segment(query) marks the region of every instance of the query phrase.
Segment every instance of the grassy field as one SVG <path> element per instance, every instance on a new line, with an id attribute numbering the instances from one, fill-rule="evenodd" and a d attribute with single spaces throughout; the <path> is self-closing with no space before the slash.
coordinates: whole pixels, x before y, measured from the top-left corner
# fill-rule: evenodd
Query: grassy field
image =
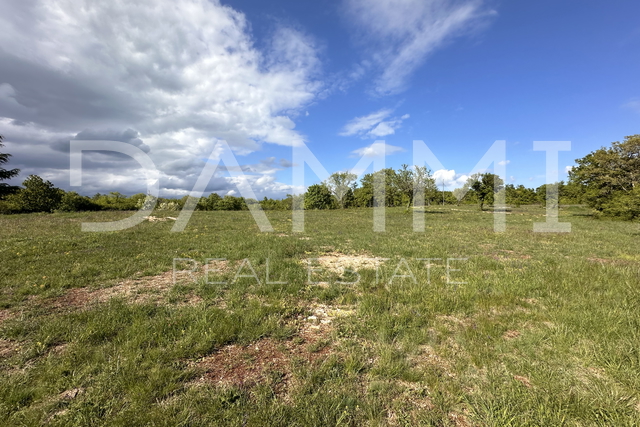
<path id="1" fill-rule="evenodd" d="M 571 234 L 533 233 L 533 222 L 545 221 L 541 207 L 514 208 L 507 216 L 507 232 L 493 233 L 493 216 L 472 206 L 428 208 L 425 233 L 412 232 L 412 216 L 401 209 L 387 209 L 387 232 L 373 233 L 372 210 L 307 211 L 305 233 L 292 234 L 290 212 L 267 212 L 275 233 L 260 233 L 249 212 L 195 212 L 185 232 L 171 234 L 172 221 L 146 222 L 122 232 L 82 233 L 80 222 L 115 220 L 129 214 L 118 212 L 0 216 L 0 419 L 3 425 L 235 425 L 239 426 L 418 425 L 469 426 L 640 425 L 640 226 L 636 223 L 594 220 L 583 207 L 562 208 L 560 221 L 571 221 Z M 203 266 L 211 258 L 208 280 L 204 272 L 177 272 L 174 286 L 172 271 L 174 258 L 190 258 Z M 157 211 L 158 218 L 176 214 Z M 180 270 L 194 263 L 178 262 Z"/>

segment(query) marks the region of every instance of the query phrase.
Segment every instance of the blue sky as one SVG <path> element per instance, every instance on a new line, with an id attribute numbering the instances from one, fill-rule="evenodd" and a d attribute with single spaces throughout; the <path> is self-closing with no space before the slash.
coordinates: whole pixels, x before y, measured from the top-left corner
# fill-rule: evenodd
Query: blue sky
<path id="1" fill-rule="evenodd" d="M 231 0 L 219 2 L 147 0 L 137 5 L 87 6 L 85 13 L 65 8 L 64 1 L 41 1 L 27 7 L 24 2 L 7 2 L 1 9 L 6 31 L 0 38 L 0 58 L 7 66 L 0 70 L 0 128 L 15 163 L 24 173 L 37 173 L 68 189 L 68 139 L 112 139 L 130 143 L 148 152 L 160 170 L 163 195 L 182 195 L 192 188 L 204 161 L 220 139 L 229 141 L 258 196 L 280 197 L 296 189 L 291 187 L 291 145 L 305 143 L 330 172 L 352 168 L 358 160 L 354 153 L 382 139 L 391 147 L 385 160 L 390 168 L 412 163 L 412 140 L 424 140 L 448 171 L 435 173 L 446 179 L 449 189 L 459 185 L 495 140 L 507 140 L 507 182 L 535 187 L 545 182 L 545 154 L 533 151 L 533 140 L 571 140 L 572 151 L 560 153 L 561 179 L 566 177 L 565 168 L 592 150 L 640 131 L 640 24 L 640 4 L 632 1 L 540 1 L 536 2 L 416 0 L 353 0 L 312 2 Z M 128 193 L 141 190 L 143 183 L 133 164 L 95 157 L 87 162 L 84 193 L 116 190 Z M 237 181 L 219 173 L 207 189 L 233 195 Z M 51 18 L 51 3 L 58 3 L 57 17 Z M 174 12 L 155 12 L 153 6 L 164 6 Z M 68 29 L 70 20 L 81 30 Z M 101 24 L 90 17 L 101 16 Z"/>

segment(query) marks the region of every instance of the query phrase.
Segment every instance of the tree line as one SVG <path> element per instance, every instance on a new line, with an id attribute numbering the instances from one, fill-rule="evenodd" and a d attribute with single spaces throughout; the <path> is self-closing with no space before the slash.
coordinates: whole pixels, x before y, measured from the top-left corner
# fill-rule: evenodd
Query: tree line
<path id="1" fill-rule="evenodd" d="M 507 205 L 516 206 L 534 204 L 588 204 L 597 215 L 633 219 L 640 218 L 640 135 L 627 136 L 623 142 L 614 142 L 611 147 L 599 149 L 576 161 L 577 165 L 569 172 L 569 181 L 552 184 L 557 189 L 551 199 L 547 194 L 547 184 L 532 189 L 521 185 L 505 184 L 499 176 L 489 173 L 473 174 L 462 187 L 451 191 L 443 191 L 438 188 L 430 170 L 423 166 L 410 168 L 407 164 L 396 170 L 389 168 L 366 174 L 358 181 L 356 175 L 349 172 L 336 172 L 323 182 L 311 185 L 303 195 L 288 195 L 282 199 L 267 198 L 256 200 L 214 193 L 199 199 L 195 209 L 204 211 L 225 210 L 246 210 L 254 203 L 266 210 L 290 210 L 297 206 L 307 209 L 339 209 L 372 207 L 378 205 L 389 207 L 406 207 L 439 204 L 477 204 L 480 209 L 493 205 L 499 194 L 503 195 Z M 20 170 L 0 168 L 0 213 L 52 212 L 57 211 L 137 210 L 144 206 L 146 194 L 128 196 L 115 192 L 87 197 L 72 191 L 65 191 L 36 175 L 31 175 L 24 180 L 22 187 L 12 186 L 2 182 L 17 176 Z M 155 208 L 162 210 L 181 210 L 189 196 L 179 198 L 159 198 Z M 0 153 L 0 166 L 8 162 L 11 154 Z M 0 148 L 4 145 L 0 135 Z"/>

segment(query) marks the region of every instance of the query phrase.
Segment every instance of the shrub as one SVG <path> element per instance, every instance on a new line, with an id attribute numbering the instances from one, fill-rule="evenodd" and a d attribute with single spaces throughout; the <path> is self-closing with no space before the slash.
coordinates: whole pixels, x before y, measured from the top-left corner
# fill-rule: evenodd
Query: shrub
<path id="1" fill-rule="evenodd" d="M 75 192 L 65 192 L 61 199 L 60 205 L 57 210 L 65 212 L 90 211 L 94 211 L 101 210 L 101 206 L 95 203 L 88 197 L 80 195 Z"/>
<path id="2" fill-rule="evenodd" d="M 310 186 L 304 196 L 304 209 L 330 209 L 335 208 L 335 200 L 330 190 L 323 184 L 315 184 Z"/>
<path id="3" fill-rule="evenodd" d="M 15 209 L 15 211 L 28 213 L 31 212 L 51 212 L 57 209 L 60 205 L 63 193 L 63 191 L 55 187 L 51 182 L 47 181 L 36 175 L 30 175 L 23 183 L 24 188 L 14 194 L 7 196 L 7 200 L 11 206 Z"/>

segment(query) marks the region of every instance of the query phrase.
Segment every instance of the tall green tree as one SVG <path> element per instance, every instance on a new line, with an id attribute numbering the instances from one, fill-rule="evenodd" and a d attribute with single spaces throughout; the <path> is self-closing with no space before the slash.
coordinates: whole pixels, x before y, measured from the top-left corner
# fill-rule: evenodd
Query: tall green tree
<path id="1" fill-rule="evenodd" d="M 334 202 L 334 198 L 331 192 L 326 185 L 322 184 L 315 184 L 308 187 L 307 191 L 304 196 L 304 209 L 330 209 L 335 206 Z"/>
<path id="2" fill-rule="evenodd" d="M 394 185 L 396 189 L 407 201 L 406 211 L 408 211 L 413 203 L 416 196 L 420 197 L 420 203 L 424 203 L 424 197 L 430 199 L 431 194 L 435 189 L 435 180 L 431 177 L 431 172 L 426 166 L 416 166 L 411 170 L 407 164 L 403 164 L 400 170 L 397 171 L 394 177 Z"/>
<path id="3" fill-rule="evenodd" d="M 497 175 L 489 173 L 479 174 L 479 173 L 471 176 L 468 181 L 470 188 L 474 190 L 478 198 L 480 210 L 483 210 L 485 204 L 492 204 L 494 200 L 494 195 L 496 193 L 504 188 L 504 181 Z"/>
<path id="4" fill-rule="evenodd" d="M 577 165 L 569 173 L 570 180 L 569 184 L 577 185 L 583 189 L 584 198 L 586 203 L 597 211 L 606 215 L 634 218 L 640 215 L 635 213 L 638 209 L 636 204 L 640 198 L 640 134 L 626 136 L 623 142 L 613 142 L 610 148 L 602 148 L 592 152 L 582 158 L 576 160 Z"/>
<path id="5" fill-rule="evenodd" d="M 15 177 L 19 174 L 20 170 L 18 169 L 12 169 L 8 170 L 0 166 L 0 181 L 4 181 Z M 18 191 L 19 187 L 15 186 L 11 186 L 6 183 L 0 182 L 0 199 L 1 199 L 10 194 L 12 194 Z M 12 154 L 5 153 L 0 153 L 0 165 L 7 164 Z M 4 138 L 0 134 L 0 149 L 5 145 L 2 142 Z"/>
<path id="6" fill-rule="evenodd" d="M 401 204 L 402 196 L 395 185 L 396 181 L 396 171 L 391 168 L 387 168 L 371 173 L 365 174 L 361 180 L 361 186 L 354 191 L 354 197 L 358 206 L 365 207 L 373 207 L 377 198 L 379 200 L 384 200 L 384 206 L 396 206 Z M 384 191 L 384 197 L 381 196 Z M 377 182 L 381 185 L 376 185 Z"/>
<path id="7" fill-rule="evenodd" d="M 335 197 L 339 207 L 344 208 L 348 206 L 348 201 L 353 198 L 353 191 L 355 188 L 357 175 L 349 172 L 334 172 L 324 183 L 325 185 L 333 195 Z"/>

